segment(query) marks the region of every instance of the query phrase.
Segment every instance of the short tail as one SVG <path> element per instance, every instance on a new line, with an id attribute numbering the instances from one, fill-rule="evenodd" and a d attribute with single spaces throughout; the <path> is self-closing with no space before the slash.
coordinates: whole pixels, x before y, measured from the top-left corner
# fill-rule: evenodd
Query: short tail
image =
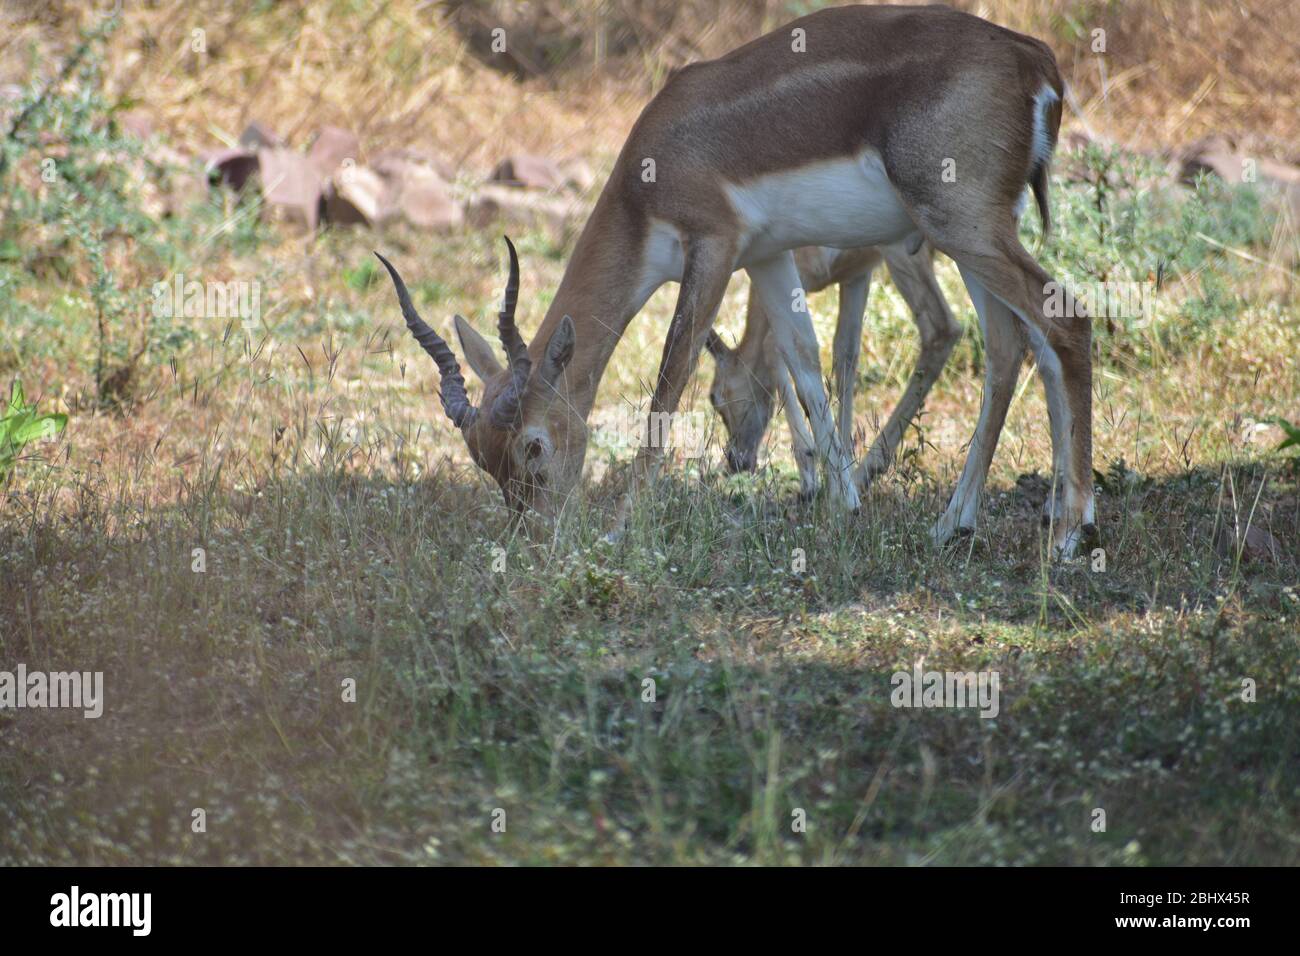
<path id="1" fill-rule="evenodd" d="M 1049 163 L 1040 163 L 1035 165 L 1030 174 L 1029 182 L 1042 222 L 1042 233 L 1044 238 L 1049 237 L 1051 230 L 1051 218 L 1049 206 L 1048 183 Z"/>
<path id="2" fill-rule="evenodd" d="M 1027 180 L 1032 192 L 1041 218 L 1044 239 L 1050 234 L 1051 226 L 1049 195 L 1049 179 L 1051 160 L 1057 143 L 1062 111 L 1060 92 L 1051 83 L 1045 83 L 1034 99 L 1033 128 L 1030 169 Z"/>

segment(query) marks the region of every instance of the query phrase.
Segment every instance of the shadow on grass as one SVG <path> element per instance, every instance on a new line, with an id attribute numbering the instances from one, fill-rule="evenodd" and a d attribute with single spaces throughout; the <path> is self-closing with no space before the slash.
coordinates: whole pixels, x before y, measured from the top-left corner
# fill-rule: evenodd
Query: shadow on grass
<path id="1" fill-rule="evenodd" d="M 1295 863 L 1299 706 L 1293 552 L 1276 564 L 1236 566 L 1209 546 L 1220 504 L 1217 474 L 1195 472 L 1101 497 L 1109 570 L 1039 563 L 1033 494 L 996 486 L 969 554 L 934 554 L 923 533 L 943 489 L 881 485 L 851 528 L 830 515 L 672 476 L 640 505 L 626 538 L 606 544 L 602 496 L 565 517 L 554 535 L 512 529 L 494 491 L 439 475 L 413 486 L 336 473 L 304 475 L 241 495 L 216 494 L 114 523 L 51 517 L 3 532 L 5 631 L 0 666 L 105 671 L 105 717 L 89 721 L 64 710 L 0 712 L 0 860 L 22 863 L 450 862 Z M 999 674 L 998 717 L 986 721 L 972 708 L 901 709 L 891 705 L 891 674 L 923 668 Z M 1279 540 L 1295 540 L 1295 490 L 1278 475 L 1249 466 L 1234 476 L 1245 501 L 1268 479 L 1258 507 Z"/>

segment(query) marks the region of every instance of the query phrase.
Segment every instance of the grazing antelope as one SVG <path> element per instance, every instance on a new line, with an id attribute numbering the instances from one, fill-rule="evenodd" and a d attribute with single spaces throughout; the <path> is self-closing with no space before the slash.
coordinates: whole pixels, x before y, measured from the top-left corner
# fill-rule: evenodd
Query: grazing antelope
<path id="1" fill-rule="evenodd" d="M 925 240 L 955 260 L 979 315 L 988 357 L 982 409 L 964 468 L 950 503 L 931 533 L 940 542 L 974 528 L 980 495 L 1028 341 L 1047 390 L 1056 483 L 1053 540 L 1059 552 L 1070 555 L 1093 526 L 1090 323 L 1069 297 L 1061 319 L 1044 314 L 1050 277 L 1018 242 L 1017 225 L 1028 183 L 1047 226 L 1048 169 L 1059 128 L 1063 85 L 1054 57 L 1043 43 L 941 5 L 823 9 L 712 61 L 689 65 L 675 74 L 641 113 L 581 234 L 554 298 L 532 342 L 525 345 L 514 319 L 518 266 L 511 250 L 511 279 L 497 325 L 508 363 L 503 369 L 481 337 L 461 319 L 456 323 L 466 355 L 485 383 L 480 409 L 470 403 L 452 350 L 417 316 L 400 278 L 387 261 L 408 326 L 440 367 L 442 403 L 479 465 L 493 475 L 511 505 L 553 512 L 580 479 L 587 440 L 587 421 L 603 371 L 627 325 L 663 282 L 681 281 L 650 406 L 650 436 L 657 416 L 675 413 L 734 269 L 748 271 L 805 414 L 835 502 L 856 512 L 859 478 L 835 426 L 822 383 L 817 342 L 809 314 L 799 307 L 799 276 L 792 251 L 801 246 L 859 247 Z M 633 466 L 636 480 L 654 478 L 664 451 L 648 439 Z"/>
<path id="2" fill-rule="evenodd" d="M 962 331 L 944 300 L 933 270 L 932 251 L 927 246 L 911 255 L 902 244 L 873 248 L 839 250 L 827 247 L 804 247 L 794 251 L 803 291 L 814 293 L 834 284 L 839 284 L 839 310 L 833 348 L 832 375 L 836 396 L 839 441 L 848 452 L 853 450 L 853 400 L 863 321 L 872 275 L 883 259 L 911 312 L 921 338 L 921 353 L 901 399 L 869 450 L 863 474 L 867 480 L 889 468 L 906 427 L 915 416 L 946 363 Z M 755 469 L 760 445 L 772 416 L 775 394 L 781 394 L 800 477 L 800 497 L 812 498 L 818 486 L 814 441 L 797 407 L 789 372 L 780 357 L 759 297 L 751 286 L 743 338 L 733 349 L 711 330 L 705 345 L 717 364 L 709 396 L 729 435 L 724 451 L 728 468 L 733 472 Z"/>

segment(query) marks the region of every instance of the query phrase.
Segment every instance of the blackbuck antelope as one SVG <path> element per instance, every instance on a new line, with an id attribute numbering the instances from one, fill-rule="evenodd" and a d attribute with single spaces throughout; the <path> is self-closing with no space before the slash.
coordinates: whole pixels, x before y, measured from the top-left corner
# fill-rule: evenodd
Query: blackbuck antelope
<path id="1" fill-rule="evenodd" d="M 833 346 L 832 372 L 839 439 L 846 451 L 853 452 L 853 402 L 864 315 L 873 273 L 883 260 L 910 310 L 920 335 L 921 351 L 902 398 L 872 444 L 862 468 L 865 481 L 885 471 L 892 462 L 904 431 L 921 407 L 962 332 L 945 301 L 933 271 L 932 250 L 926 245 L 912 254 L 903 243 L 876 248 L 838 250 L 828 247 L 804 247 L 794 251 L 802 289 L 811 294 L 838 283 L 839 307 Z M 708 398 L 723 420 L 728 436 L 724 451 L 728 468 L 733 471 L 753 470 L 779 393 L 783 402 L 800 479 L 800 497 L 811 498 L 818 486 L 814 440 L 798 407 L 789 372 L 780 356 L 757 290 L 751 286 L 743 335 L 736 348 L 729 347 L 711 330 L 705 345 L 717 365 Z"/>
<path id="2" fill-rule="evenodd" d="M 408 326 L 439 366 L 443 407 L 464 436 L 474 460 L 495 478 L 511 505 L 553 512 L 579 481 L 587 442 L 587 421 L 603 371 L 628 323 L 662 283 L 681 281 L 674 316 L 668 328 L 647 426 L 676 410 L 734 269 L 747 269 L 805 412 L 833 499 L 849 511 L 859 508 L 858 476 L 835 426 L 821 378 L 817 340 L 808 313 L 797 306 L 800 282 L 792 250 L 801 246 L 859 247 L 926 240 L 956 261 L 980 318 L 988 360 L 983 407 L 957 489 L 933 533 L 938 542 L 974 528 L 979 499 L 1028 341 L 1047 390 L 1057 495 L 1053 508 L 1055 546 L 1068 555 L 1092 526 L 1090 322 L 1070 299 L 1060 319 L 1044 314 L 1049 276 L 1019 243 L 1016 227 L 1027 183 L 1047 225 L 1048 170 L 1061 118 L 1062 79 L 1051 51 L 1039 41 L 942 6 L 866 7 L 823 9 L 717 59 L 688 66 L 675 73 L 638 118 L 572 254 L 558 290 L 533 340 L 526 346 L 515 323 L 516 259 L 498 325 L 508 364 L 503 369 L 468 323 L 456 322 L 465 352 L 485 380 L 481 413 L 469 400 L 457 361 L 446 343 L 419 318 L 396 271 L 389 267 Z M 633 466 L 634 483 L 655 477 L 664 449 L 647 440 Z"/>

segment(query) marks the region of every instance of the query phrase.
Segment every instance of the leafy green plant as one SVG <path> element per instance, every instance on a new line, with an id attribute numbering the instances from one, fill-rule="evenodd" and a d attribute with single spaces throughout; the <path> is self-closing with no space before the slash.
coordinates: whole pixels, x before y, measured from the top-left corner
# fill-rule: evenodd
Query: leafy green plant
<path id="1" fill-rule="evenodd" d="M 15 381 L 12 386 L 8 406 L 0 420 L 0 480 L 5 479 L 12 470 L 22 447 L 38 439 L 52 437 L 63 430 L 67 423 L 67 415 L 62 413 L 38 413 L 35 404 L 27 405 L 21 382 Z"/>
<path id="2" fill-rule="evenodd" d="M 345 269 L 342 274 L 346 283 L 353 291 L 364 292 L 376 283 L 379 278 L 377 270 L 373 262 L 369 259 L 364 259 L 357 267 Z"/>
<path id="3" fill-rule="evenodd" d="M 1279 427 L 1284 433 L 1285 437 L 1281 443 L 1276 447 L 1275 451 L 1282 452 L 1289 448 L 1295 448 L 1300 449 L 1300 426 L 1280 417 L 1274 417 L 1265 420 Z M 1300 454 L 1295 454 L 1290 460 L 1292 469 L 1300 474 Z"/>
<path id="4" fill-rule="evenodd" d="M 1279 417 L 1275 417 L 1268 420 L 1281 428 L 1287 437 L 1277 447 L 1276 451 L 1281 451 L 1291 447 L 1300 447 L 1300 427 L 1290 422 Z"/>
<path id="5" fill-rule="evenodd" d="M 1164 186 L 1165 167 L 1153 159 L 1091 144 L 1070 163 L 1065 163 L 1054 186 L 1054 236 L 1038 254 L 1046 270 L 1078 295 L 1084 288 L 1125 290 L 1134 297 L 1128 301 L 1101 301 L 1092 318 L 1102 360 L 1116 364 L 1154 366 L 1195 344 L 1216 341 L 1216 332 L 1240 313 L 1244 303 L 1239 293 L 1243 261 L 1224 252 L 1225 248 L 1267 248 L 1273 221 L 1257 192 L 1249 186 L 1226 184 L 1213 177 L 1201 177 L 1191 189 Z M 1194 288 L 1180 294 L 1170 288 L 1174 280 L 1192 280 Z M 1025 216 L 1026 232 L 1036 240 L 1039 235 L 1034 217 Z"/>
<path id="6" fill-rule="evenodd" d="M 193 327 L 150 307 L 151 288 L 179 273 L 201 273 L 203 265 L 226 254 L 254 255 L 264 233 L 254 196 L 218 191 L 167 210 L 149 201 L 186 170 L 152 158 L 144 143 L 125 132 L 115 117 L 132 103 L 105 88 L 104 43 L 121 21 L 115 16 L 84 37 L 53 83 L 33 82 L 16 104 L 17 115 L 0 141 L 0 317 L 10 334 L 8 343 L 18 365 L 35 355 L 49 356 L 55 342 L 91 340 L 78 354 L 93 359 L 95 398 L 101 406 L 118 406 L 132 397 L 148 364 L 173 356 L 197 336 Z"/>

